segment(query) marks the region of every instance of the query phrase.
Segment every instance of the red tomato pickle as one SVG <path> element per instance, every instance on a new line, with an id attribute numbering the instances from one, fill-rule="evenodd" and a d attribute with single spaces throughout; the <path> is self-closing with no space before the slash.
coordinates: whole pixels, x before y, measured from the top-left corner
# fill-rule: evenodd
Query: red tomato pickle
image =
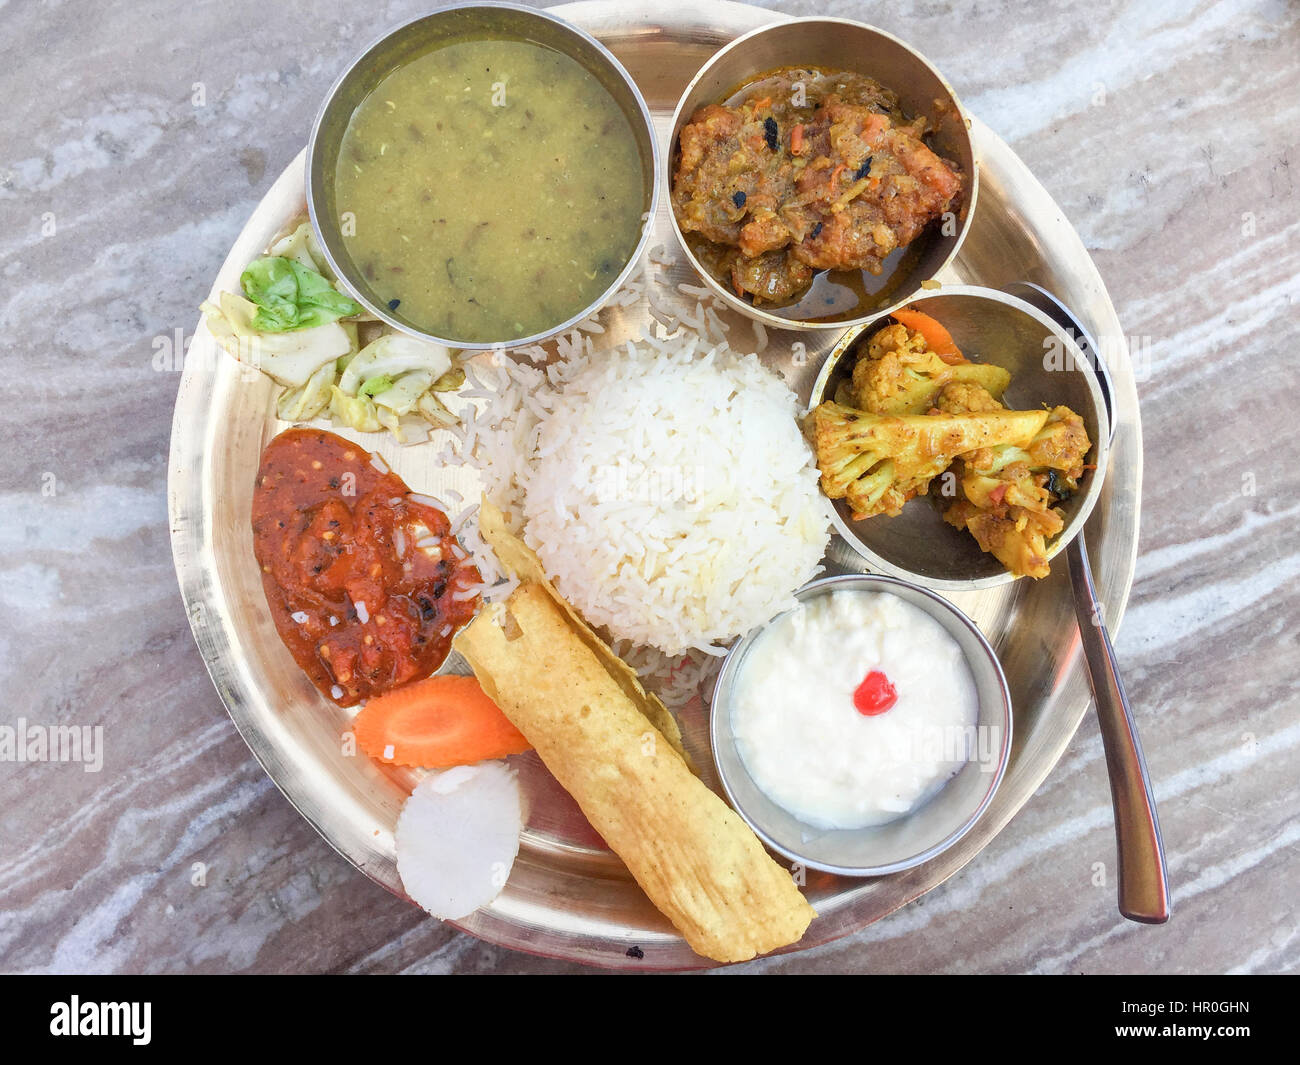
<path id="1" fill-rule="evenodd" d="M 455 633 L 473 618 L 478 606 L 479 572 L 451 534 L 447 515 L 435 507 L 414 500 L 402 478 L 375 465 L 366 449 L 330 432 L 294 427 L 274 438 L 263 453 L 251 507 L 254 548 L 270 610 L 281 639 L 315 686 L 341 706 L 349 706 L 434 672 L 445 660 Z"/>
<path id="2" fill-rule="evenodd" d="M 854 693 L 854 703 L 859 713 L 865 716 L 876 716 L 884 713 L 893 707 L 897 701 L 896 688 L 883 672 L 876 670 L 870 671 Z"/>

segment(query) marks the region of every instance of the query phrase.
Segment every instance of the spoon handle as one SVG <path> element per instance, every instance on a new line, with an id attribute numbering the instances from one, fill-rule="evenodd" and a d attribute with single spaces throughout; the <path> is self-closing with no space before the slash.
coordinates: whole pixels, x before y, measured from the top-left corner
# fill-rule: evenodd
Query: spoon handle
<path id="1" fill-rule="evenodd" d="M 1082 531 L 1066 551 L 1087 675 L 1097 711 L 1109 775 L 1117 838 L 1118 907 L 1129 920 L 1151 924 L 1165 923 L 1171 912 L 1163 843 L 1150 782 L 1137 731 L 1096 594 Z"/>

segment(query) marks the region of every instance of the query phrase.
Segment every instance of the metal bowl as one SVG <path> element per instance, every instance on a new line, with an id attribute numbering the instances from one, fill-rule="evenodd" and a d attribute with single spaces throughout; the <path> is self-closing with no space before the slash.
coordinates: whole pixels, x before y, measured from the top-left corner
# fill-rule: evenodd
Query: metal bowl
<path id="1" fill-rule="evenodd" d="M 347 67 L 327 94 L 313 127 L 307 149 L 306 196 L 310 217 L 330 266 L 356 298 L 370 313 L 404 333 L 455 348 L 479 350 L 535 343 L 560 333 L 599 310 L 619 290 L 640 260 L 653 227 L 644 223 L 640 242 L 612 284 L 583 310 L 541 333 L 486 342 L 473 342 L 436 336 L 394 312 L 372 290 L 346 248 L 333 185 L 336 162 L 345 131 L 356 108 L 394 67 L 440 44 L 462 38 L 490 35 L 542 44 L 575 59 L 600 82 L 622 109 L 636 137 L 641 159 L 646 220 L 653 219 L 660 193 L 659 154 L 651 114 L 636 83 L 612 53 L 586 32 L 549 13 L 509 3 L 486 2 L 448 6 L 404 24 L 375 42 Z"/>
<path id="2" fill-rule="evenodd" d="M 828 830 L 808 825 L 768 797 L 753 780 L 741 756 L 732 728 L 731 713 L 736 685 L 750 655 L 761 649 L 761 638 L 774 621 L 744 637 L 730 652 L 718 677 L 711 714 L 712 751 L 720 780 L 731 804 L 769 847 L 809 867 L 845 876 L 876 876 L 902 871 L 934 858 L 961 839 L 974 825 L 992 799 L 1006 769 L 1012 741 L 1011 700 L 1007 682 L 996 654 L 974 623 L 952 604 L 924 588 L 888 577 L 850 574 L 821 579 L 805 586 L 796 594 L 801 603 L 840 589 L 892 594 L 924 611 L 947 631 L 961 648 L 974 680 L 979 704 L 975 738 L 964 766 L 921 806 L 888 823 L 857 829 Z"/>
<path id="3" fill-rule="evenodd" d="M 1076 493 L 1061 504 L 1066 526 L 1048 548 L 1048 560 L 1057 556 L 1081 530 L 1099 499 L 1110 452 L 1110 422 L 1095 371 L 1072 337 L 1040 311 L 1015 296 L 973 286 L 949 285 L 910 302 L 942 323 L 971 362 L 994 363 L 1012 373 L 1003 403 L 1017 411 L 1066 405 L 1082 418 L 1093 446 L 1089 459 L 1096 468 L 1085 473 Z M 933 498 L 920 494 L 894 519 L 882 515 L 856 522 L 843 499 L 836 499 L 833 519 L 841 537 L 876 570 L 949 593 L 991 587 L 1017 580 L 997 559 L 981 550 L 971 534 L 947 524 Z M 883 314 L 844 334 L 827 359 L 814 383 L 810 409 L 835 397 L 837 387 L 852 374 L 859 346 L 890 320 Z"/>
<path id="4" fill-rule="evenodd" d="M 1035 409 L 1065 405 L 1081 416 L 1094 447 L 1088 459 L 1095 468 L 1085 473 L 1078 492 L 1060 505 L 1066 526 L 1048 547 L 1048 560 L 1059 554 L 1080 531 L 1100 496 L 1109 457 L 1110 427 L 1104 399 L 1091 364 L 1072 338 L 1051 320 L 1023 300 L 992 289 L 948 285 L 910 301 L 943 324 L 967 358 L 1002 366 L 1013 375 L 1003 401 L 1011 409 Z M 844 500 L 835 500 L 833 519 L 840 536 L 876 570 L 947 592 L 990 588 L 1017 580 L 994 556 L 984 553 L 970 534 L 946 523 L 934 499 L 923 495 L 907 503 L 898 517 L 879 516 L 856 522 Z M 838 385 L 851 374 L 859 346 L 890 320 L 886 313 L 846 333 L 827 358 L 812 388 L 810 408 L 834 397 Z"/>
<path id="5" fill-rule="evenodd" d="M 793 317 L 796 305 L 784 308 L 756 308 L 711 274 L 689 246 L 671 209 L 673 231 L 703 283 L 729 306 L 769 327 L 805 330 L 843 329 L 887 310 L 903 306 L 917 294 L 923 281 L 933 278 L 954 259 L 967 234 L 977 198 L 979 173 L 968 119 L 951 86 L 922 55 L 891 34 L 852 20 L 822 17 L 797 19 L 757 29 L 740 37 L 714 55 L 689 83 L 674 112 L 664 175 L 666 187 L 671 188 L 680 131 L 699 108 L 728 99 L 745 84 L 780 67 L 809 67 L 865 74 L 896 93 L 907 116 L 927 115 L 932 128 L 926 139 L 938 154 L 958 163 L 969 184 L 957 214 L 955 231 L 947 234 L 932 226 L 918 239 L 920 254 L 908 268 L 893 273 L 877 304 L 854 316 L 814 321 Z"/>

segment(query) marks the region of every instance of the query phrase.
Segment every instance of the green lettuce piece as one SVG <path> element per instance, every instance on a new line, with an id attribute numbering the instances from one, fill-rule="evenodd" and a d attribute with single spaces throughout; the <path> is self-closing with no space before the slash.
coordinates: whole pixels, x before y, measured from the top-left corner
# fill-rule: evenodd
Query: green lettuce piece
<path id="1" fill-rule="evenodd" d="M 331 386 L 331 395 L 329 407 L 334 422 L 363 432 L 376 432 L 384 427 L 379 420 L 374 403 L 369 398 L 362 396 L 349 396 L 336 386 Z"/>
<path id="2" fill-rule="evenodd" d="M 362 308 L 357 302 L 337 291 L 325 277 L 292 258 L 270 256 L 253 261 L 241 276 L 241 286 L 246 297 L 259 307 L 252 327 L 261 332 L 285 332 L 314 327 L 362 312 Z"/>
<path id="3" fill-rule="evenodd" d="M 466 382 L 466 376 L 463 368 L 459 366 L 454 366 L 431 384 L 431 389 L 435 392 L 456 391 Z"/>
<path id="4" fill-rule="evenodd" d="M 258 309 L 256 305 L 230 292 L 221 292 L 216 303 L 206 302 L 200 306 L 211 334 L 224 349 L 241 362 L 261 371 L 281 384 L 293 388 L 304 385 L 323 365 L 336 366 L 336 360 L 355 350 L 356 332 L 349 323 L 331 322 L 314 328 L 286 333 L 266 333 L 257 331 L 253 325 Z"/>
<path id="5" fill-rule="evenodd" d="M 459 423 L 460 419 L 443 404 L 432 391 L 427 391 L 418 398 L 417 405 L 417 410 L 429 423 L 439 428 L 445 428 L 453 426 Z"/>
<path id="6" fill-rule="evenodd" d="M 394 383 L 392 376 L 381 373 L 370 378 L 363 383 L 358 391 L 358 395 L 374 397 L 391 389 Z"/>
<path id="7" fill-rule="evenodd" d="M 409 414 L 415 408 L 420 396 L 428 390 L 433 379 L 433 372 L 426 370 L 415 370 L 391 380 L 391 386 L 378 393 L 373 393 L 377 405 L 388 408 L 399 415 Z M 366 391 L 371 382 L 367 381 L 362 388 L 362 392 Z"/>
<path id="8" fill-rule="evenodd" d="M 310 421 L 328 407 L 335 378 L 333 363 L 327 362 L 316 371 L 304 385 L 284 391 L 277 400 L 277 415 L 282 421 L 299 422 Z"/>
<path id="9" fill-rule="evenodd" d="M 451 352 L 446 347 L 409 337 L 403 334 L 389 333 L 370 343 L 352 358 L 340 375 L 339 386 L 346 394 L 354 396 L 360 393 L 362 385 L 376 376 L 386 376 L 395 380 L 405 373 L 418 370 L 428 372 L 430 382 L 452 370 Z"/>
<path id="10" fill-rule="evenodd" d="M 269 248 L 266 255 L 296 260 L 303 266 L 320 274 L 332 283 L 337 277 L 330 269 L 326 259 L 317 242 L 310 221 L 303 221 L 293 233 L 281 239 Z"/>
<path id="11" fill-rule="evenodd" d="M 429 425 L 418 417 L 399 415 L 392 411 L 378 405 L 375 409 L 379 422 L 392 433 L 397 442 L 404 446 L 428 441 Z"/>

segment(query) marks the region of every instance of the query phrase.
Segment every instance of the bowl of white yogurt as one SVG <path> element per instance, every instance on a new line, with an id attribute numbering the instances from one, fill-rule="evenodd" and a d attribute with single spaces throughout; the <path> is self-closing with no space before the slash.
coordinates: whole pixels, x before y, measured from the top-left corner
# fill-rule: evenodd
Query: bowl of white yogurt
<path id="1" fill-rule="evenodd" d="M 910 868 L 937 856 L 964 836 L 987 808 L 1004 774 L 1012 745 L 1011 696 L 998 657 L 973 622 L 957 608 L 928 589 L 887 576 L 850 574 L 813 581 L 797 593 L 798 605 L 738 642 L 727 657 L 715 688 L 711 722 L 713 753 L 720 780 L 732 805 L 771 849 L 809 867 L 843 875 L 876 877 Z"/>

